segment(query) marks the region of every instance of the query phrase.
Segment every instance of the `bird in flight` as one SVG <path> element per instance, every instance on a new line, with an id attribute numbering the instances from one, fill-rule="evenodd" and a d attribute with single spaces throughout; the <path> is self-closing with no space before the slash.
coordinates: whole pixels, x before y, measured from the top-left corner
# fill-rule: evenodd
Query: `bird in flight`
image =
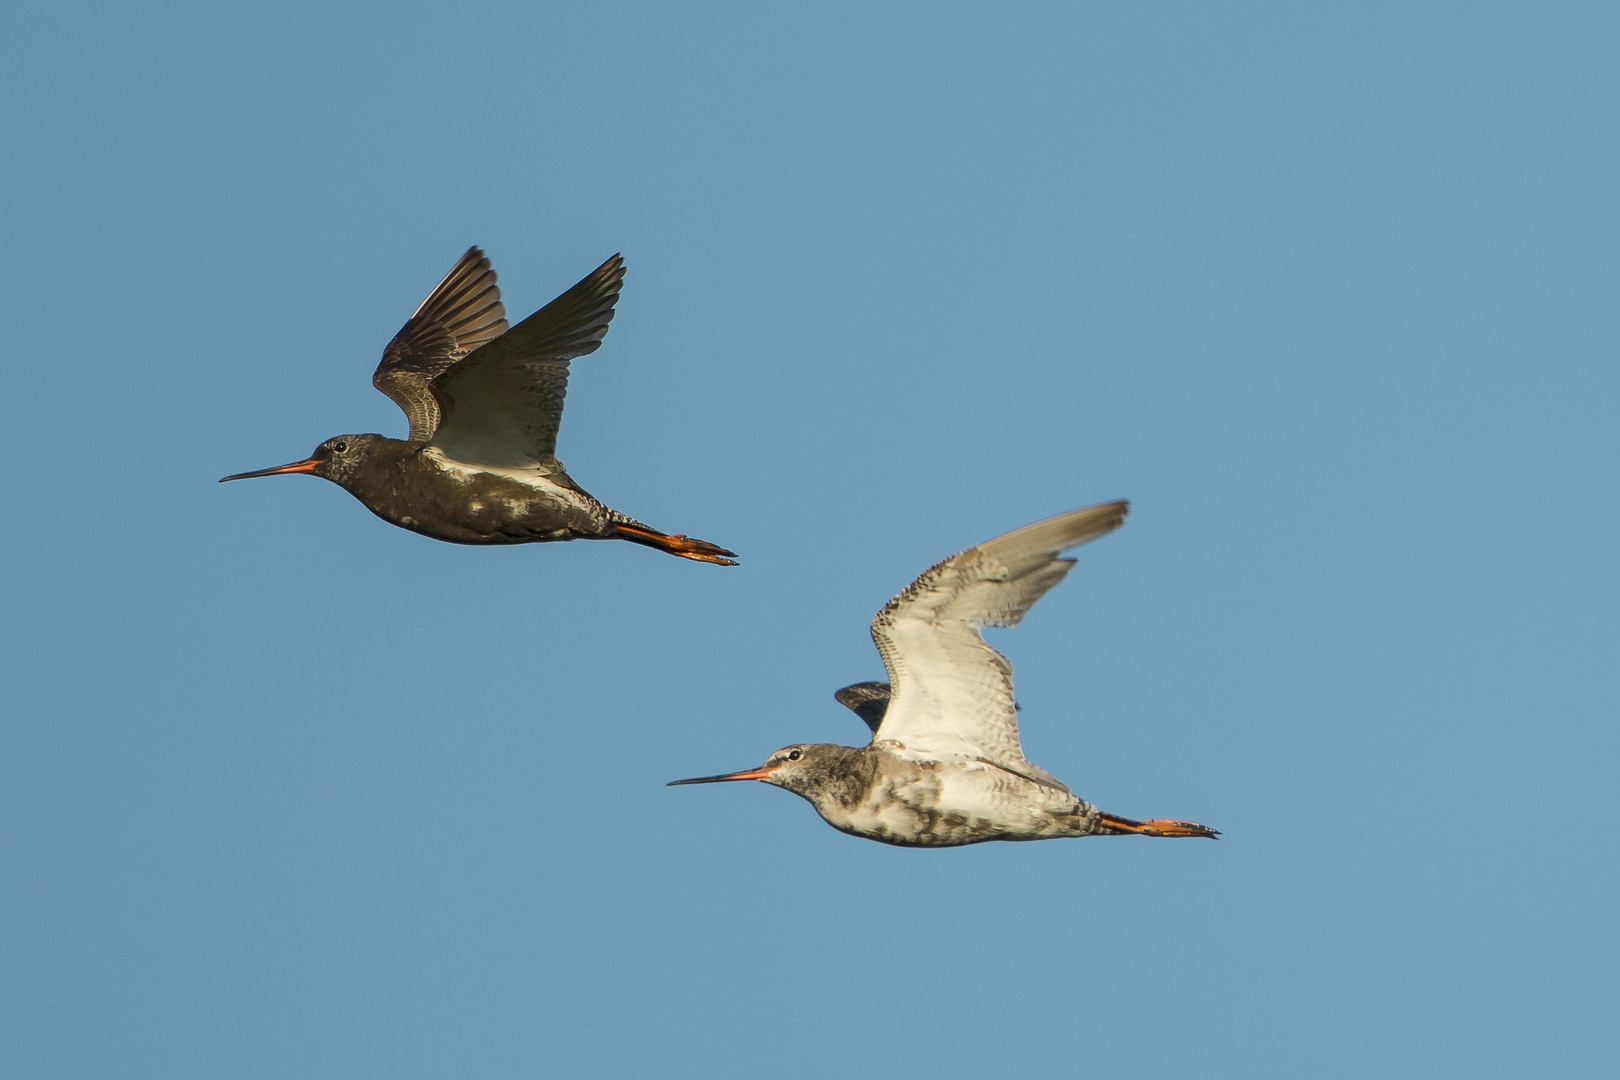
<path id="1" fill-rule="evenodd" d="M 888 683 L 858 683 L 835 694 L 873 730 L 870 744 L 859 748 L 827 744 L 798 744 L 776 751 L 759 769 L 674 781 L 670 786 L 756 779 L 802 796 L 834 829 L 899 846 L 944 847 L 998 840 L 1016 841 L 1099 835 L 1217 838 L 1217 831 L 1191 822 L 1165 819 L 1135 820 L 1106 813 L 1077 796 L 1051 774 L 1026 760 L 1020 745 L 1010 663 L 982 639 L 980 628 L 1015 626 L 1042 595 L 1064 578 L 1075 561 L 1059 554 L 1119 528 L 1129 506 L 1123 500 L 1080 509 L 1037 522 L 961 552 L 927 570 L 876 614 L 870 631 L 890 677 Z"/>
<path id="2" fill-rule="evenodd" d="M 572 359 L 595 352 L 606 335 L 622 285 L 625 264 L 616 254 L 574 286 L 509 330 L 491 262 L 476 245 L 468 250 L 387 344 L 372 383 L 401 407 L 410 422 L 407 440 L 372 434 L 339 435 L 322 442 L 307 460 L 224 477 L 222 481 L 305 472 L 337 483 L 385 521 L 435 539 L 464 544 L 506 544 L 592 539 L 625 540 L 695 561 L 734 566 L 735 553 L 703 540 L 660 532 L 596 500 L 570 477 L 554 453 Z"/>

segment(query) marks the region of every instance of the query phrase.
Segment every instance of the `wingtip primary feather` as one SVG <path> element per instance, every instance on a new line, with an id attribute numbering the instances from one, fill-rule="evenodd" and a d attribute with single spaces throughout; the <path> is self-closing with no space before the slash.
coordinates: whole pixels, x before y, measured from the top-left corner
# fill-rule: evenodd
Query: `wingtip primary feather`
<path id="1" fill-rule="evenodd" d="M 1129 501 L 1116 500 L 1076 509 L 1035 522 L 982 543 L 975 549 L 1009 564 L 1034 556 L 1048 557 L 1100 537 L 1121 527 L 1129 511 Z"/>
<path id="2" fill-rule="evenodd" d="M 445 293 L 452 287 L 459 287 L 469 280 L 487 275 L 489 285 L 494 286 L 496 278 L 491 263 L 484 251 L 476 244 L 469 247 L 453 266 L 440 280 L 413 312 L 410 318 L 414 318 L 436 302 L 443 299 Z"/>

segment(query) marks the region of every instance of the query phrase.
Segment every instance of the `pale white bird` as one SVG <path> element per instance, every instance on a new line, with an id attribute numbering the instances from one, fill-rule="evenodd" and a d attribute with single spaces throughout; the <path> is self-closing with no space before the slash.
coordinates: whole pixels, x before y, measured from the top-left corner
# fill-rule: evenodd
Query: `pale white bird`
<path id="1" fill-rule="evenodd" d="M 856 712 L 873 731 L 869 745 L 858 748 L 827 744 L 799 744 L 780 749 L 756 770 L 676 781 L 670 786 L 756 779 L 801 795 L 832 827 L 854 835 L 902 846 L 955 846 L 988 841 L 1131 834 L 1164 837 L 1218 837 L 1216 830 L 1183 820 L 1134 820 L 1102 812 L 1024 756 L 1019 739 L 1011 664 L 979 634 L 984 626 L 1017 626 L 1028 609 L 1075 565 L 1060 553 L 1113 531 L 1123 523 L 1129 504 L 1120 501 L 1074 510 L 1005 534 L 937 563 L 878 611 L 870 630 L 889 674 L 889 683 L 859 683 L 838 691 L 835 698 Z"/>

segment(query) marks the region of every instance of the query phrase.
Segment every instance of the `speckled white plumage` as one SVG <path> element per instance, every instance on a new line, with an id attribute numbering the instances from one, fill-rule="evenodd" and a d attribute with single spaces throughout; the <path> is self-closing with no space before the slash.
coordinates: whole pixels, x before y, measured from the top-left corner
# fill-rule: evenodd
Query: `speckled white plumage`
<path id="1" fill-rule="evenodd" d="M 1025 757 L 1020 744 L 1010 662 L 982 640 L 985 626 L 1013 626 L 1075 563 L 1060 554 L 1121 526 L 1129 506 L 1121 501 L 1079 509 L 1038 522 L 968 549 L 929 568 L 878 612 L 871 625 L 872 637 L 889 673 L 889 683 L 862 683 L 843 688 L 835 696 L 872 727 L 873 738 L 865 748 L 805 743 L 780 749 L 758 770 L 673 782 L 680 784 L 756 779 L 800 794 L 833 827 L 854 835 L 902 846 L 955 846 L 995 840 L 1028 840 L 1128 833 L 1173 837 L 1216 837 L 1215 830 L 1180 820 L 1137 821 L 1103 813 Z"/>

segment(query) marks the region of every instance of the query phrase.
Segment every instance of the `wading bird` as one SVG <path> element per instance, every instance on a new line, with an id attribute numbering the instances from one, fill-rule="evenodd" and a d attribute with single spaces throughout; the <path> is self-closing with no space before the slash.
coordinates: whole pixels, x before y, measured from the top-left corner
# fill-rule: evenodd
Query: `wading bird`
<path id="1" fill-rule="evenodd" d="M 493 269 L 481 250 L 473 246 L 434 289 L 386 347 L 372 383 L 402 408 L 410 423 L 406 441 L 375 434 L 340 435 L 322 442 L 308 459 L 277 467 L 227 476 L 220 481 L 305 472 L 337 483 L 385 521 L 435 539 L 464 544 L 507 544 L 592 539 L 621 539 L 696 561 L 734 566 L 732 551 L 687 536 L 662 533 L 599 502 L 571 479 L 554 453 L 572 359 L 594 352 L 605 337 L 622 284 L 625 266 L 617 254 L 541 310 L 509 329 Z"/>
<path id="2" fill-rule="evenodd" d="M 1050 774 L 1026 760 L 1020 745 L 1010 663 L 981 638 L 982 626 L 1014 626 L 1044 593 L 1061 580 L 1075 562 L 1058 554 L 1120 527 L 1129 504 L 1114 502 L 1064 513 L 993 539 L 936 564 L 878 611 L 870 631 L 889 675 L 889 683 L 858 683 L 834 695 L 872 728 L 872 742 L 860 748 L 826 744 L 798 744 L 777 751 L 759 768 L 730 774 L 675 781 L 669 786 L 758 779 L 807 799 L 826 822 L 842 832 L 895 845 L 931 847 L 1082 836 L 1132 834 L 1161 837 L 1218 837 L 1216 830 L 1180 820 L 1134 820 L 1105 813 L 1077 796 Z"/>

